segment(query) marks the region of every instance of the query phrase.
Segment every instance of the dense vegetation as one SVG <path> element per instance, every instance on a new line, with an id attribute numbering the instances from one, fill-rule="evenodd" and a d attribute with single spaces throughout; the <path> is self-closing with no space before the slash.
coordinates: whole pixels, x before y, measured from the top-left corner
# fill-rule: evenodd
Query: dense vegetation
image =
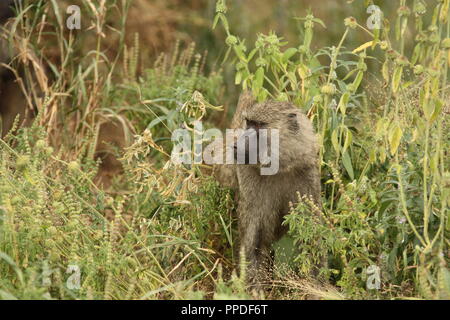
<path id="1" fill-rule="evenodd" d="M 170 162 L 171 132 L 181 126 L 191 128 L 195 120 L 203 120 L 208 127 L 226 126 L 225 114 L 232 112 L 231 102 L 237 97 L 227 97 L 230 77 L 242 89 L 250 88 L 260 101 L 271 99 L 293 102 L 312 119 L 321 141 L 322 208 L 315 207 L 308 199 L 302 199 L 286 218 L 290 234 L 278 244 L 274 287 L 265 297 L 280 299 L 300 299 L 310 295 L 326 299 L 450 298 L 449 248 L 450 142 L 449 92 L 450 40 L 449 1 L 397 0 L 398 10 L 386 12 L 380 29 L 369 30 L 364 19 L 343 18 L 340 38 L 320 46 L 314 44 L 327 23 L 314 16 L 314 12 L 295 12 L 303 16 L 293 20 L 297 42 L 288 42 L 274 32 L 263 34 L 253 30 L 252 43 L 233 28 L 233 7 L 219 0 L 208 27 L 208 36 L 217 38 L 209 55 L 197 53 L 196 45 L 177 42 L 169 53 L 144 61 L 139 33 L 127 41 L 126 20 L 133 0 L 80 1 L 85 32 L 65 28 L 67 1 L 24 1 L 22 10 L 4 35 L 20 57 L 12 61 L 11 68 L 23 66 L 30 99 L 38 110 L 32 127 L 15 128 L 0 143 L 0 297 L 6 299 L 122 299 L 249 298 L 244 283 L 245 265 L 239 265 L 240 275 L 236 271 L 236 230 L 234 194 L 218 186 L 206 165 L 177 166 Z M 123 167 L 106 186 L 100 183 L 103 169 L 98 148 L 101 139 Z M 321 271 L 328 280 L 327 284 L 307 277 L 311 267 L 324 250 L 329 254 L 329 267 Z M 128 144 L 124 149 L 113 145 L 101 133 L 103 124 L 112 122 Z M 380 289 L 368 289 L 370 275 L 379 268 L 381 279 Z M 322 216 L 326 224 L 317 223 L 317 213 Z M 210 61 L 222 61 L 221 68 Z"/>

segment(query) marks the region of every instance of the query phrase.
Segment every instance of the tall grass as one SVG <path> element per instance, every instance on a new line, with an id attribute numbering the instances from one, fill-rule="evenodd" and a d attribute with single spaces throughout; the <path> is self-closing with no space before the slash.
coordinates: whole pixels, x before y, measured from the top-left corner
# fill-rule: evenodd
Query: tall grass
<path id="1" fill-rule="evenodd" d="M 195 46 L 174 45 L 171 54 L 162 54 L 150 64 L 144 57 L 139 34 L 126 37 L 127 14 L 134 3 L 130 0 L 81 1 L 83 32 L 65 28 L 67 1 L 23 1 L 17 17 L 2 33 L 17 55 L 9 67 L 24 70 L 21 79 L 29 108 L 36 112 L 33 126 L 14 130 L 0 141 L 0 297 L 7 299 L 124 299 L 249 298 L 244 285 L 245 266 L 236 274 L 234 196 L 209 178 L 209 168 L 202 165 L 189 167 L 175 166 L 169 161 L 171 132 L 181 126 L 190 127 L 196 119 L 206 120 L 206 126 L 214 126 L 223 115 L 215 105 L 222 105 L 225 98 L 222 88 L 227 74 L 207 63 L 219 57 L 196 53 Z M 270 297 L 292 299 L 310 294 L 329 299 L 354 298 L 450 298 L 448 219 L 450 180 L 448 153 L 449 147 L 448 72 L 450 46 L 449 1 L 445 0 L 423 7 L 424 1 L 399 1 L 397 16 L 387 17 L 380 32 L 371 30 L 351 16 L 343 21 L 343 35 L 333 46 L 316 49 L 315 42 L 326 23 L 312 14 L 296 19 L 299 43 L 289 45 L 277 33 L 255 35 L 254 47 L 234 32 L 234 24 L 227 21 L 234 8 L 219 0 L 214 25 L 221 25 L 226 33 L 225 67 L 233 67 L 235 84 L 252 89 L 259 100 L 274 99 L 291 102 L 304 110 L 313 121 L 320 136 L 323 208 L 315 208 L 308 199 L 302 199 L 286 218 L 290 237 L 300 247 L 291 262 L 298 274 L 278 272 Z M 98 147 L 103 123 L 117 123 L 131 142 L 126 149 L 113 151 L 123 168 L 107 191 L 95 183 L 99 170 Z M 318 284 L 304 277 L 323 251 L 328 251 L 330 265 L 321 272 L 329 278 L 329 284 Z M 366 289 L 370 266 L 381 268 L 381 290 Z M 316 223 L 317 214 L 321 214 L 326 224 Z"/>
<path id="2" fill-rule="evenodd" d="M 220 75 L 203 76 L 202 56 L 195 54 L 193 46 L 169 56 L 163 54 L 153 69 L 140 70 L 138 37 L 130 46 L 125 43 L 126 17 L 131 1 L 82 1 L 83 28 L 90 29 L 85 33 L 65 28 L 65 9 L 70 2 L 54 1 L 23 1 L 18 16 L 4 32 L 16 54 L 10 67 L 24 70 L 22 81 L 32 87 L 24 90 L 30 108 L 35 110 L 36 116 L 32 128 L 16 128 L 0 141 L 1 157 L 0 226 L 0 296 L 7 299 L 137 299 L 211 297 L 217 269 L 220 263 L 228 269 L 231 264 L 231 197 L 205 177 L 200 184 L 193 171 L 177 168 L 161 169 L 163 159 L 154 153 L 151 132 L 165 139 L 181 121 L 188 121 L 190 116 L 180 116 L 179 104 L 184 103 L 196 116 L 212 106 L 194 90 L 201 89 L 211 101 L 218 100 Z M 125 133 L 141 132 L 129 149 L 120 151 L 125 170 L 108 193 L 95 183 L 100 161 L 96 154 L 100 138 L 99 133 L 103 124 L 112 122 L 122 124 Z M 178 119 L 176 124 L 170 121 L 170 116 Z M 43 50 L 48 46 L 54 51 Z"/>

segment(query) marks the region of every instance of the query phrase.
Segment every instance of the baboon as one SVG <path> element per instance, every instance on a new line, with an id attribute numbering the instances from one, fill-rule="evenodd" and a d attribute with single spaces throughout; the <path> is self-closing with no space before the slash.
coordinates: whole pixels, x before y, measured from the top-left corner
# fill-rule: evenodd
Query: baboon
<path id="1" fill-rule="evenodd" d="M 238 218 L 240 242 L 240 247 L 244 252 L 248 265 L 247 270 L 248 282 L 258 288 L 268 279 L 273 261 L 272 244 L 281 238 L 287 231 L 286 227 L 282 226 L 283 218 L 290 210 L 290 203 L 298 203 L 298 193 L 310 197 L 319 207 L 321 190 L 318 157 L 319 146 L 312 124 L 306 116 L 296 107 L 290 103 L 271 101 L 257 104 L 250 92 L 244 92 L 240 98 L 232 126 L 238 128 L 255 130 L 257 135 L 260 129 L 279 129 L 279 171 L 273 175 L 260 175 L 261 163 L 236 165 L 223 165 L 214 167 L 214 175 L 222 185 L 234 188 L 238 191 Z M 233 147 L 236 149 L 236 141 Z"/>

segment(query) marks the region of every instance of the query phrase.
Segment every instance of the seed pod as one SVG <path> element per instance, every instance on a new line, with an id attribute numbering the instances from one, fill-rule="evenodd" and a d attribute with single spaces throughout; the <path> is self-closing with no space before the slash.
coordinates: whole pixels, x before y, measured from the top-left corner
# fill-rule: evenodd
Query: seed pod
<path id="1" fill-rule="evenodd" d="M 16 163 L 16 167 L 18 170 L 22 170 L 26 168 L 30 163 L 31 159 L 30 160 L 30 156 L 26 155 L 22 155 L 18 157 Z"/>
<path id="2" fill-rule="evenodd" d="M 388 48 L 388 42 L 386 41 L 381 41 L 380 44 L 380 48 L 383 50 L 387 50 Z"/>
<path id="3" fill-rule="evenodd" d="M 416 65 L 414 68 L 414 74 L 417 75 L 421 75 L 424 71 L 425 70 L 423 66 L 419 64 L 420 65 Z"/>
<path id="4" fill-rule="evenodd" d="M 322 94 L 327 95 L 334 95 L 336 91 L 336 88 L 334 84 L 327 84 L 323 86 L 322 85 L 321 92 Z"/>
<path id="5" fill-rule="evenodd" d="M 344 19 L 344 24 L 347 28 L 348 27 L 352 29 L 355 29 L 357 26 L 357 20 L 353 17 L 348 17 Z"/>
<path id="6" fill-rule="evenodd" d="M 44 152 L 47 156 L 51 156 L 53 154 L 54 150 L 52 147 L 49 147 L 45 148 Z"/>
<path id="7" fill-rule="evenodd" d="M 234 35 L 229 35 L 226 39 L 226 41 L 225 41 L 228 46 L 233 46 L 237 44 L 238 42 L 238 41 L 237 37 L 233 36 Z"/>
<path id="8" fill-rule="evenodd" d="M 47 145 L 45 141 L 41 139 L 42 140 L 39 140 L 37 141 L 35 146 L 37 150 L 41 151 L 44 150 Z"/>
<path id="9" fill-rule="evenodd" d="M 74 173 L 78 173 L 80 170 L 80 166 L 78 162 L 76 161 L 72 161 L 68 164 L 68 168 L 69 172 Z"/>

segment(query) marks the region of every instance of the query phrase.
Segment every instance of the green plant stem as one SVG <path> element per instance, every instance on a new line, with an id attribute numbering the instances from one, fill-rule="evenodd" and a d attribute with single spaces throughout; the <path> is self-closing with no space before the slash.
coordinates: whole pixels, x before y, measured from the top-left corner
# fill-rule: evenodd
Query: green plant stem
<path id="1" fill-rule="evenodd" d="M 423 205 L 424 215 L 423 219 L 424 223 L 424 236 L 428 245 L 430 243 L 429 234 L 428 227 L 429 229 L 429 219 L 430 211 L 428 208 L 428 170 L 429 156 L 428 156 L 430 128 L 430 123 L 427 119 L 426 127 L 425 142 L 425 146 L 423 162 Z"/>
<path id="2" fill-rule="evenodd" d="M 424 247 L 426 246 L 426 242 L 417 230 L 410 216 L 408 211 L 405 197 L 405 193 L 401 175 L 401 167 L 399 163 L 398 154 L 398 152 L 395 157 L 396 161 L 396 166 L 397 166 L 396 170 L 398 179 L 400 195 L 400 199 L 402 207 L 402 210 L 412 230 L 418 239 Z"/>

